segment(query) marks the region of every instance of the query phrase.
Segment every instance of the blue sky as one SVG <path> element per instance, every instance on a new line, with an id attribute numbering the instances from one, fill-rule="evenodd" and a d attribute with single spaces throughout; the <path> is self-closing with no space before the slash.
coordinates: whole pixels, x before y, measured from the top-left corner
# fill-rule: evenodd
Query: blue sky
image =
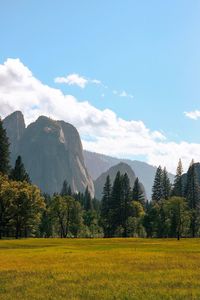
<path id="1" fill-rule="evenodd" d="M 22 63 L 30 69 L 36 78 L 51 87 L 58 88 L 65 94 L 72 94 L 80 102 L 87 100 L 92 105 L 100 110 L 109 109 L 116 113 L 118 117 L 128 121 L 132 120 L 141 121 L 152 131 L 159 131 L 164 134 L 169 142 L 175 142 L 200 143 L 199 125 L 200 121 L 187 118 L 183 113 L 200 109 L 200 1 L 190 0 L 150 1 L 146 0 L 140 1 L 129 0 L 123 1 L 95 1 L 88 0 L 80 1 L 37 1 L 7 0 L 0 3 L 1 14 L 0 23 L 0 34 L 1 44 L 0 49 L 1 65 L 5 62 L 7 58 L 19 58 Z M 87 84 L 84 89 L 76 85 L 60 84 L 55 82 L 55 77 L 64 77 L 75 73 L 84 78 L 100 80 L 102 84 Z M 123 91 L 134 97 L 119 97 Z"/>

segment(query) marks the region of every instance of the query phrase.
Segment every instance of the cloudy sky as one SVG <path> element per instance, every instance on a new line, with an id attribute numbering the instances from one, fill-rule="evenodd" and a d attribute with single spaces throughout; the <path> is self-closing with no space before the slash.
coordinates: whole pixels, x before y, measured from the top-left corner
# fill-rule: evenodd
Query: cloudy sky
<path id="1" fill-rule="evenodd" d="M 27 125 L 42 114 L 69 122 L 76 126 L 80 133 L 84 148 L 93 151 L 115 156 L 142 160 L 154 165 L 166 165 L 169 171 L 174 172 L 179 158 L 183 159 L 185 170 L 192 158 L 200 162 L 200 10 L 200 0 L 140 1 L 128 0 L 92 1 L 88 0 L 58 1 L 7 0 L 0 2 L 1 15 L 0 22 L 0 114 L 2 118 L 15 110 L 20 110 L 24 113 Z"/>

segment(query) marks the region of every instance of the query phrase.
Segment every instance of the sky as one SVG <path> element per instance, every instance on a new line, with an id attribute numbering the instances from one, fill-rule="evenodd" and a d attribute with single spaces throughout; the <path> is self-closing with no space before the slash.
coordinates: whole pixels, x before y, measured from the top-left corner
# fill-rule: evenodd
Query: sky
<path id="1" fill-rule="evenodd" d="M 27 125 L 42 114 L 69 122 L 76 126 L 82 138 L 83 147 L 89 150 L 114 156 L 142 160 L 154 165 L 166 166 L 170 172 L 175 172 L 178 160 L 181 157 L 186 170 L 192 158 L 200 162 L 200 0 L 170 0 L 166 1 L 154 0 L 117 0 L 102 1 L 92 0 L 70 0 L 46 1 L 0 0 L 1 17 L 0 22 L 0 114 L 2 118 L 15 110 L 21 110 L 24 114 Z"/>

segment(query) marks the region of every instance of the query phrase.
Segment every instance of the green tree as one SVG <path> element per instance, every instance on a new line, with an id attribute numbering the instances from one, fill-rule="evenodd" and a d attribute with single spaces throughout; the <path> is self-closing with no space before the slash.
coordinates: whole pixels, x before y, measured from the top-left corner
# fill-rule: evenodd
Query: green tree
<path id="1" fill-rule="evenodd" d="M 122 180 L 122 189 L 121 210 L 121 216 L 122 220 L 121 221 L 121 225 L 123 228 L 123 237 L 127 237 L 128 236 L 127 227 L 127 221 L 130 214 L 131 204 L 131 194 L 130 181 L 128 176 L 126 172 L 123 176 L 122 174 L 121 182 Z"/>
<path id="2" fill-rule="evenodd" d="M 28 183 L 24 181 L 24 182 L 11 181 L 9 191 L 11 198 L 11 204 L 9 208 L 9 214 L 11 217 L 9 224 L 12 227 L 14 227 L 15 233 L 16 238 L 24 236 L 27 237 L 33 235 L 35 235 L 38 229 L 40 222 L 42 211 L 45 207 L 44 200 L 39 189 L 35 186 Z"/>
<path id="3" fill-rule="evenodd" d="M 75 237 L 77 236 L 80 229 L 80 225 L 82 221 L 81 208 L 80 203 L 76 201 L 73 197 L 69 196 L 67 196 L 55 195 L 52 199 L 51 207 L 52 215 L 54 219 L 58 226 L 60 235 L 61 238 L 65 238 L 72 235 Z"/>
<path id="4" fill-rule="evenodd" d="M 71 187 L 70 186 L 67 182 L 67 180 L 64 180 L 61 191 L 60 195 L 61 193 L 61 196 L 68 196 L 66 195 L 71 196 L 72 194 Z"/>
<path id="5" fill-rule="evenodd" d="M 144 208 L 145 206 L 146 199 L 144 190 L 141 185 L 139 181 L 138 177 L 137 177 L 134 183 L 134 185 L 132 193 L 132 199 L 135 201 L 137 201 L 141 203 Z"/>
<path id="6" fill-rule="evenodd" d="M 199 184 L 196 170 L 195 163 L 192 162 L 187 173 L 187 181 L 186 188 L 185 192 L 187 201 L 191 214 L 191 219 L 190 226 L 192 238 L 196 236 L 198 232 L 200 224 L 200 220 L 199 216 L 200 212 L 200 188 Z"/>
<path id="7" fill-rule="evenodd" d="M 162 181 L 162 174 L 163 174 L 161 166 L 160 165 L 157 169 L 154 180 L 154 183 L 152 189 L 152 200 L 156 202 L 157 202 L 161 200 L 163 196 Z"/>
<path id="8" fill-rule="evenodd" d="M 21 156 L 18 156 L 16 160 L 14 169 L 11 170 L 10 179 L 17 181 L 25 181 L 29 183 L 30 183 L 30 178 L 28 174 L 25 169 L 24 164 L 23 164 Z"/>
<path id="9" fill-rule="evenodd" d="M 110 218 L 111 200 L 111 192 L 112 188 L 111 185 L 110 176 L 108 175 L 106 179 L 105 185 L 104 185 L 102 201 L 101 210 L 101 222 L 104 232 L 104 236 L 107 237 L 111 237 L 111 227 L 110 229 L 111 222 Z"/>
<path id="10" fill-rule="evenodd" d="M 183 233 L 187 234 L 189 223 L 190 217 L 187 204 L 186 199 L 181 197 L 173 197 L 166 201 L 165 202 L 165 209 L 167 217 L 169 221 L 169 231 L 170 237 L 177 237 L 178 241 L 180 239 Z"/>
<path id="11" fill-rule="evenodd" d="M 167 200 L 168 198 L 169 200 L 171 189 L 171 185 L 168 175 L 166 168 L 166 166 L 163 170 L 162 175 L 162 195 L 163 199 Z"/>
<path id="12" fill-rule="evenodd" d="M 127 236 L 130 237 L 139 237 L 139 236 L 143 237 L 146 235 L 145 230 L 143 226 L 144 210 L 144 209 L 141 203 L 137 201 L 133 201 L 132 200 L 130 209 L 131 207 L 130 213 L 127 219 Z"/>
<path id="13" fill-rule="evenodd" d="M 144 227 L 148 238 L 156 237 L 158 234 L 157 235 L 158 230 L 159 218 L 159 214 L 160 208 L 158 203 L 156 201 L 155 203 L 151 202 L 147 205 L 147 207 L 146 212 L 143 219 L 143 225 Z"/>
<path id="14" fill-rule="evenodd" d="M 9 149 L 9 142 L 8 138 L 6 134 L 6 130 L 3 127 L 3 123 L 1 119 L 0 120 L 0 173 L 4 174 L 8 174 L 10 170 L 9 159 L 10 154 Z"/>
<path id="15" fill-rule="evenodd" d="M 93 203 L 91 195 L 89 191 L 88 186 L 87 186 L 85 191 L 84 198 L 84 208 L 86 211 L 93 210 Z"/>
<path id="16" fill-rule="evenodd" d="M 172 192 L 172 196 L 174 196 L 183 197 L 184 193 L 183 186 L 183 179 L 182 174 L 183 176 L 183 171 L 182 162 L 180 158 L 178 164 L 176 172 L 176 174 L 175 178 Z"/>
<path id="17" fill-rule="evenodd" d="M 51 197 L 47 194 L 45 194 L 43 195 L 45 204 L 45 208 L 42 213 L 41 219 L 39 227 L 39 236 L 41 237 L 48 238 L 53 236 L 53 222 L 51 212 Z"/>
<path id="18" fill-rule="evenodd" d="M 114 180 L 113 186 L 112 189 L 111 197 L 110 214 L 110 224 L 111 236 L 114 236 L 116 232 L 118 227 L 122 226 L 122 213 L 121 209 L 122 199 L 122 178 L 120 172 L 118 171 Z"/>
<path id="19" fill-rule="evenodd" d="M 10 195 L 10 181 L 9 181 L 7 176 L 3 175 L 0 172 L 0 240 L 4 234 L 5 236 L 5 231 L 8 227 L 9 222 L 12 217 L 9 213 L 9 208 L 11 204 L 12 198 Z"/>

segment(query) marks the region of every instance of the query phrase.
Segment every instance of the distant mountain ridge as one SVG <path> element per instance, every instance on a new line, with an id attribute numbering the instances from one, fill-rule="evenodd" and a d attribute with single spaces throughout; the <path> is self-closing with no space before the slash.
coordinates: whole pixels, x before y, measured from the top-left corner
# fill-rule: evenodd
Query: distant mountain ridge
<path id="1" fill-rule="evenodd" d="M 18 154 L 20 154 L 27 170 L 33 183 L 39 186 L 43 192 L 51 194 L 55 192 L 60 192 L 62 187 L 63 181 L 66 179 L 74 192 L 80 191 L 84 192 L 87 186 L 92 196 L 94 195 L 94 187 L 93 182 L 85 166 L 82 145 L 79 134 L 75 127 L 72 125 L 63 121 L 56 121 L 41 115 L 37 120 L 25 128 L 24 118 L 21 112 L 15 112 L 4 119 L 3 123 L 8 135 L 11 146 L 11 162 L 14 163 Z"/>
<path id="2" fill-rule="evenodd" d="M 135 160 L 123 159 L 116 158 L 109 156 L 84 150 L 84 155 L 85 163 L 89 173 L 92 177 L 94 181 L 103 173 L 107 171 L 109 168 L 120 163 L 121 162 L 123 162 L 127 164 L 131 167 L 135 174 L 139 179 L 142 183 L 144 186 L 146 193 L 147 199 L 151 199 L 152 188 L 155 175 L 157 168 L 144 162 L 139 161 Z M 169 177 L 171 182 L 175 181 L 174 180 L 174 175 L 170 173 L 169 172 Z"/>

